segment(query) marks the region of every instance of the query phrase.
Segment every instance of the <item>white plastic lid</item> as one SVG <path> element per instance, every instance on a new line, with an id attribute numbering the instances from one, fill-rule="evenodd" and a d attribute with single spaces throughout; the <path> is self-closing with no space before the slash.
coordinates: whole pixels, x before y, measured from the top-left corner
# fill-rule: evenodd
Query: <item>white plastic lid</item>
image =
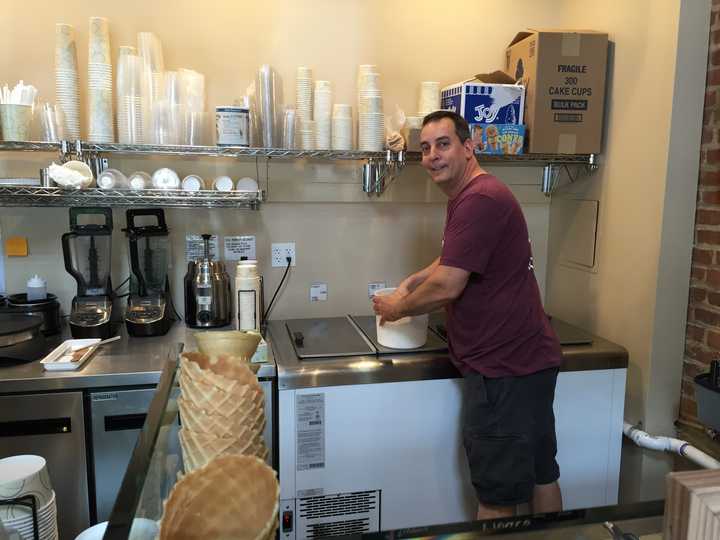
<path id="1" fill-rule="evenodd" d="M 46 281 L 37 275 L 35 275 L 29 279 L 27 283 L 27 287 L 37 288 L 40 287 L 45 287 L 46 285 Z"/>

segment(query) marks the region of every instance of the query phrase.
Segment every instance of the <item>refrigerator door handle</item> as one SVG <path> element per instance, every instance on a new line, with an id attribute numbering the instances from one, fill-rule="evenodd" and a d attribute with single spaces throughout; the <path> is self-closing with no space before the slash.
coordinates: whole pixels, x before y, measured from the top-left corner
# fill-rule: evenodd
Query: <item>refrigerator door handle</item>
<path id="1" fill-rule="evenodd" d="M 72 423 L 70 417 L 63 417 L 59 418 L 39 419 L 0 422 L 0 438 L 7 437 L 13 437 L 33 435 L 42 435 L 63 434 L 72 432 Z"/>
<path id="2" fill-rule="evenodd" d="M 111 415 L 104 417 L 104 427 L 106 432 L 130 430 L 140 430 L 143 428 L 147 414 L 143 413 L 139 413 L 137 414 Z"/>

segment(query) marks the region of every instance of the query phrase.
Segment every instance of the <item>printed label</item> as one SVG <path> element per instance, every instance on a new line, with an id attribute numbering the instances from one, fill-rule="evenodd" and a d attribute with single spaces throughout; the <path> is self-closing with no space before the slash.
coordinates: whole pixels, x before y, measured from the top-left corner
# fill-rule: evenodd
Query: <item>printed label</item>
<path id="1" fill-rule="evenodd" d="M 186 235 L 186 262 L 196 260 L 204 257 L 204 241 L 200 235 Z M 210 255 L 213 260 L 217 260 L 219 249 L 219 241 L 218 236 L 214 235 L 209 240 Z"/>
<path id="2" fill-rule="evenodd" d="M 232 261 L 239 261 L 244 257 L 248 260 L 256 260 L 256 243 L 255 236 L 224 236 L 224 246 L 225 260 Z"/>
<path id="3" fill-rule="evenodd" d="M 297 471 L 325 468 L 325 394 L 319 394 L 296 395 L 296 465 Z"/>
<path id="4" fill-rule="evenodd" d="M 118 399 L 118 392 L 104 392 L 102 393 L 97 393 L 93 394 L 91 399 L 93 402 L 100 401 L 109 401 Z"/>

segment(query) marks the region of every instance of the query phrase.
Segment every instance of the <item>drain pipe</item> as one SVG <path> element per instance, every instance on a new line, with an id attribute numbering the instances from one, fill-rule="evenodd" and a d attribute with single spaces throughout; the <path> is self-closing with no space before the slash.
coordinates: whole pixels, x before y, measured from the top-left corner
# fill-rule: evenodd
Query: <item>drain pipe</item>
<path id="1" fill-rule="evenodd" d="M 662 436 L 653 436 L 637 428 L 624 421 L 623 433 L 637 445 L 644 448 L 671 453 L 675 453 L 685 457 L 691 461 L 704 468 L 711 469 L 720 469 L 720 461 L 705 453 L 683 440 Z"/>

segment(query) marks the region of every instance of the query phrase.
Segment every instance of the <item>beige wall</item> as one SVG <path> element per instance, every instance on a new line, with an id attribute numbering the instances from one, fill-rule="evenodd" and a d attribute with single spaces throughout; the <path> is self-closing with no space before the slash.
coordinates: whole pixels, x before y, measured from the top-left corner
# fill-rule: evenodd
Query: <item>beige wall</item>
<path id="1" fill-rule="evenodd" d="M 110 18 L 112 47 L 135 42 L 137 31 L 153 31 L 163 40 L 166 68 L 190 67 L 206 74 L 209 106 L 231 102 L 242 95 L 262 62 L 271 64 L 283 80 L 285 97 L 293 97 L 294 68 L 302 63 L 312 66 L 316 77 L 333 81 L 336 102 L 355 103 L 355 70 L 359 63 L 376 63 L 382 75 L 386 113 L 398 105 L 411 113 L 415 108 L 419 80 L 438 80 L 445 84 L 502 67 L 505 45 L 524 25 L 551 26 L 558 20 L 549 2 L 524 1 L 516 4 L 524 15 L 522 24 L 509 17 L 503 7 L 469 1 L 455 3 L 452 10 L 439 10 L 433 2 L 408 3 L 352 0 L 243 2 L 95 2 L 72 0 L 62 4 L 34 1 L 0 10 L 0 80 L 33 82 L 44 99 L 53 99 L 53 34 L 56 21 L 75 25 L 78 36 L 81 91 L 84 95 L 88 16 L 101 15 Z M 220 173 L 257 177 L 270 198 L 259 212 L 241 211 L 169 210 L 175 265 L 173 271 L 176 304 L 183 305 L 179 285 L 184 273 L 184 237 L 185 233 L 254 234 L 269 294 L 281 278 L 282 270 L 269 268 L 270 241 L 296 241 L 299 262 L 273 312 L 274 317 L 325 315 L 368 310 L 367 281 L 385 281 L 392 285 L 436 256 L 444 217 L 444 199 L 418 165 L 409 166 L 383 197 L 370 199 L 361 192 L 358 164 L 298 163 L 259 162 L 205 159 L 114 158 L 110 165 L 127 173 L 170 165 L 182 175 L 192 172 L 211 178 Z M 7 260 L 7 291 L 21 291 L 29 274 L 36 271 L 48 276 L 50 290 L 59 293 L 67 309 L 75 284 L 61 267 L 59 237 L 67 227 L 67 209 L 0 209 L 1 234 L 29 236 L 31 258 Z M 512 188 L 524 205 L 536 256 L 539 282 L 543 288 L 546 265 L 549 201 L 539 193 L 541 168 L 503 168 L 496 171 Z M 53 156 L 17 154 L 0 156 L 0 175 L 32 175 Z M 123 211 L 115 211 L 114 282 L 119 283 L 127 276 L 126 242 L 119 230 L 125 223 Z M 326 303 L 309 303 L 309 285 L 315 281 L 327 281 L 330 297 Z M 483 25 L 482 38 L 477 37 L 477 21 L 494 21 Z"/>
<path id="2" fill-rule="evenodd" d="M 638 2 L 565 2 L 564 21 L 568 24 L 607 30 L 614 45 L 603 164 L 597 174 L 562 190 L 561 198 L 600 200 L 598 227 L 598 261 L 593 271 L 584 271 L 561 264 L 559 249 L 566 231 L 554 226 L 560 219 L 561 205 L 551 205 L 548 305 L 552 311 L 627 347 L 631 353 L 625 418 L 632 423 L 641 422 L 651 433 L 673 435 L 673 426 L 678 410 L 694 216 L 709 17 L 709 2 L 666 1 Z M 625 452 L 623 463 L 624 494 L 628 498 L 653 498 L 663 495 L 663 476 L 670 464 L 662 454 L 632 450 Z"/>

